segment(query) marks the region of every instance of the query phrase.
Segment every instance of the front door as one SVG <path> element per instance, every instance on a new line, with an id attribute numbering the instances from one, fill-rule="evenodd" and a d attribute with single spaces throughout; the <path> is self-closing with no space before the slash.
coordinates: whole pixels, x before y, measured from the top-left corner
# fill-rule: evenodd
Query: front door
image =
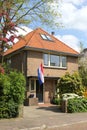
<path id="1" fill-rule="evenodd" d="M 40 81 L 36 80 L 36 97 L 38 98 L 38 102 L 43 102 L 43 85 L 41 85 L 40 87 L 39 82 Z"/>

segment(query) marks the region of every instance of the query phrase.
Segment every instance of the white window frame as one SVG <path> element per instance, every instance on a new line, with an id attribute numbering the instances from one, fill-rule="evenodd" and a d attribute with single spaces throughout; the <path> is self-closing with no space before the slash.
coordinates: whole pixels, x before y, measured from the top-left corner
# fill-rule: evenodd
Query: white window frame
<path id="1" fill-rule="evenodd" d="M 50 65 L 50 56 L 55 54 L 52 54 L 44 53 L 43 55 L 43 59 L 44 61 L 44 54 L 46 54 L 48 55 L 48 65 L 45 65 L 44 63 L 45 68 L 46 67 L 58 68 L 65 68 L 66 70 L 67 66 L 67 58 L 66 56 L 55 55 L 55 56 L 59 56 L 59 63 L 60 61 L 59 66 L 54 66 Z M 63 67 L 62 62 L 62 57 L 66 57 L 66 66 L 64 67 Z"/>

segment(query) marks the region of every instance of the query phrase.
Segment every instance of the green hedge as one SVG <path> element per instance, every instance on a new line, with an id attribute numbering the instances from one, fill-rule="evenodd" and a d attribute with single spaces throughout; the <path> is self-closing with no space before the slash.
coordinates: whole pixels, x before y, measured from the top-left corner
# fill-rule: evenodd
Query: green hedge
<path id="1" fill-rule="evenodd" d="M 18 104 L 11 100 L 7 101 L 9 102 L 0 101 L 0 118 L 10 118 L 17 117 L 19 113 L 19 111 L 18 107 L 19 109 Z"/>
<path id="2" fill-rule="evenodd" d="M 0 74 L 0 118 L 13 118 L 18 116 L 19 114 L 19 108 L 21 104 L 23 104 L 25 96 L 25 79 L 23 75 L 23 74 L 20 73 L 15 71 L 11 72 L 13 71 L 10 71 L 9 74 Z"/>
<path id="3" fill-rule="evenodd" d="M 87 98 L 72 98 L 74 99 L 69 99 L 68 101 L 67 110 L 69 113 L 82 112 L 87 112 Z"/>

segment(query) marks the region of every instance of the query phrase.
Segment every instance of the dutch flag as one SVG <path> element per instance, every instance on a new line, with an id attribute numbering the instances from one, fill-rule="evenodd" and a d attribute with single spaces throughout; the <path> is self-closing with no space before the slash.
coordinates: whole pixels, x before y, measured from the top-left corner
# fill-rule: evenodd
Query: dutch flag
<path id="1" fill-rule="evenodd" d="M 39 83 L 41 86 L 44 82 L 44 76 L 43 71 L 43 67 L 42 62 L 38 69 L 38 77 Z"/>

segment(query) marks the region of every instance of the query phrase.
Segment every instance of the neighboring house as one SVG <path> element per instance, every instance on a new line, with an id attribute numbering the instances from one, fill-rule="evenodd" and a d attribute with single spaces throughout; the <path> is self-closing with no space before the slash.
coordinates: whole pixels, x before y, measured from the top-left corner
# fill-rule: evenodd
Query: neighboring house
<path id="1" fill-rule="evenodd" d="M 80 54 L 62 42 L 60 41 L 51 34 L 48 33 L 40 28 L 37 28 L 37 29 L 29 33 L 23 38 L 15 44 L 14 44 L 12 48 L 7 51 L 4 56 L 8 63 L 10 63 L 11 67 L 16 69 L 20 71 L 25 75 L 27 83 L 26 88 L 26 99 L 28 98 L 30 94 L 34 94 L 35 95 L 33 96 L 38 98 L 38 102 L 42 102 L 47 103 L 51 102 L 51 101 L 55 95 L 57 84 L 58 79 L 62 76 L 67 72 L 73 73 L 73 72 L 78 70 L 78 54 Z M 43 85 L 41 86 L 39 86 L 39 84 L 37 74 L 37 70 L 41 63 L 43 64 L 44 70 L 44 79 L 45 81 Z"/>

